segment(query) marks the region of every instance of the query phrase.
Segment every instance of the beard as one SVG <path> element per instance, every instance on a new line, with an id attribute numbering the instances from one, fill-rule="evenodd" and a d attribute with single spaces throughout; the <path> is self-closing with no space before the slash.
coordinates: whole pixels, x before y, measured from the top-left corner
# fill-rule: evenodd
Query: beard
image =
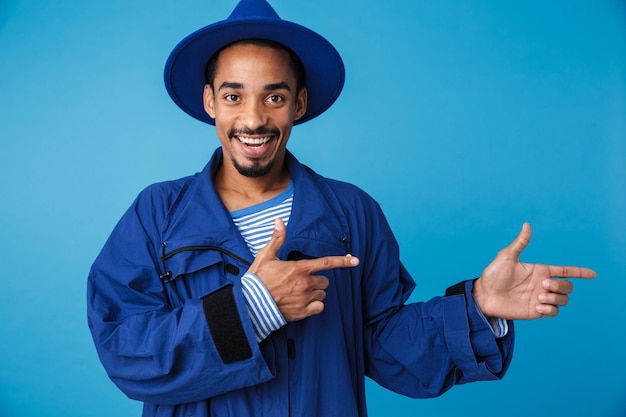
<path id="1" fill-rule="evenodd" d="M 248 166 L 244 166 L 232 157 L 231 158 L 233 165 L 241 175 L 250 178 L 258 178 L 270 173 L 275 164 L 276 155 L 271 160 L 264 165 L 261 165 L 261 160 L 251 159 L 252 165 Z M 229 140 L 238 140 L 236 136 L 245 135 L 257 135 L 261 136 L 266 135 L 276 137 L 280 135 L 279 130 L 274 128 L 261 127 L 255 130 L 249 129 L 231 129 L 228 133 Z"/>
<path id="2" fill-rule="evenodd" d="M 266 165 L 261 165 L 259 160 L 252 160 L 253 164 L 250 166 L 244 166 L 242 165 L 232 157 L 231 160 L 234 166 L 239 173 L 244 176 L 250 178 L 258 178 L 263 176 L 269 173 L 272 169 L 275 163 L 275 158 L 273 158 Z"/>

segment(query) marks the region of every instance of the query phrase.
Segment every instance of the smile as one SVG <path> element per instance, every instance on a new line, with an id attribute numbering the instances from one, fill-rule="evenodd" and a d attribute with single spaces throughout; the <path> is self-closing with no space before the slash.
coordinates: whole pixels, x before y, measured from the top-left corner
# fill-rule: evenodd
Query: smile
<path id="1" fill-rule="evenodd" d="M 272 136 L 258 137 L 235 136 L 242 143 L 247 146 L 254 147 L 259 147 L 264 145 L 268 143 L 272 138 Z"/>

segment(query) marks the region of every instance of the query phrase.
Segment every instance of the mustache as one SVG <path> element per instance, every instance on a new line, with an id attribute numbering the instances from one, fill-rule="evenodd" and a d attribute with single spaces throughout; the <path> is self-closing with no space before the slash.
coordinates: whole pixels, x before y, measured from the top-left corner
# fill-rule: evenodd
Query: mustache
<path id="1" fill-rule="evenodd" d="M 232 128 L 228 133 L 228 137 L 233 138 L 237 136 L 278 136 L 281 132 L 276 128 L 260 127 L 254 130 L 248 128 L 238 129 Z"/>

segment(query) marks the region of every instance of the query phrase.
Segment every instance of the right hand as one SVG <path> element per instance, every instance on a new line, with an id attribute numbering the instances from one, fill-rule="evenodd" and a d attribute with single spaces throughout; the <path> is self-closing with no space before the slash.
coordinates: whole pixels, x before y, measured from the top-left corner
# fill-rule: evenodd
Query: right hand
<path id="1" fill-rule="evenodd" d="M 286 321 L 296 321 L 322 312 L 324 308 L 325 291 L 329 284 L 329 280 L 325 277 L 314 273 L 335 268 L 353 267 L 359 264 L 358 258 L 350 256 L 330 256 L 314 259 L 291 261 L 283 261 L 277 258 L 277 254 L 285 240 L 286 230 L 284 222 L 277 218 L 273 234 L 266 246 L 257 253 L 255 260 L 250 267 L 249 271 L 253 273 L 264 283 Z"/>

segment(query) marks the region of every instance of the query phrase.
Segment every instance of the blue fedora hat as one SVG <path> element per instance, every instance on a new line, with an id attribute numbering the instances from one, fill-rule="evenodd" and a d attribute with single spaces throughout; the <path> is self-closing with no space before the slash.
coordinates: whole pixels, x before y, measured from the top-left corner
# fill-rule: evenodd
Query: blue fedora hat
<path id="1" fill-rule="evenodd" d="M 305 80 L 304 84 L 308 91 L 307 112 L 293 124 L 299 124 L 312 119 L 321 114 L 332 105 L 339 95 L 344 85 L 345 71 L 342 59 L 336 49 L 322 36 L 303 26 L 281 19 L 272 7 L 264 0 L 241 0 L 228 18 L 200 29 L 183 39 L 172 51 L 166 63 L 164 75 L 165 83 L 169 95 L 180 108 L 193 117 L 204 122 L 215 125 L 215 120 L 205 112 L 203 102 L 203 91 L 206 83 L 205 72 L 207 63 L 211 56 L 224 47 L 236 41 L 247 39 L 267 39 L 284 45 L 293 51 L 302 61 L 305 72 Z"/>

